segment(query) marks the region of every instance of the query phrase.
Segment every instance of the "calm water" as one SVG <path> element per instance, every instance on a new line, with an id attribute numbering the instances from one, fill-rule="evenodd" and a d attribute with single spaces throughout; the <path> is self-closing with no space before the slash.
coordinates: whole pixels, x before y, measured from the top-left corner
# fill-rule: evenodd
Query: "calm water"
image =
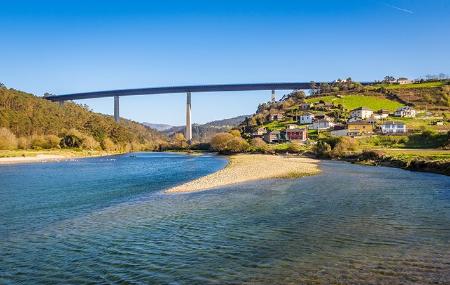
<path id="1" fill-rule="evenodd" d="M 214 156 L 190 156 L 162 153 L 138 153 L 135 158 L 128 155 L 55 163 L 8 166 L 0 166 L 0 284 L 93 284 L 297 284 L 301 283 L 318 284 L 450 284 L 450 177 L 424 173 L 416 173 L 390 168 L 366 167 L 334 162 L 321 162 L 322 174 L 297 180 L 277 180 L 246 184 L 202 193 L 165 196 L 160 190 L 218 170 L 226 164 L 225 159 Z"/>

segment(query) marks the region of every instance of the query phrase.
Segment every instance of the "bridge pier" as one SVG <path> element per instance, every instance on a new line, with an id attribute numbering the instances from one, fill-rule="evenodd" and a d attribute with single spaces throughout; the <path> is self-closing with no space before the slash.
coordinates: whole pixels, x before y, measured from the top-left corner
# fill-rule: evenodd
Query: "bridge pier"
<path id="1" fill-rule="evenodd" d="M 59 101 L 59 106 L 62 107 L 63 107 L 64 103 L 64 100 L 60 100 L 62 101 Z"/>
<path id="2" fill-rule="evenodd" d="M 119 122 L 120 117 L 119 112 L 119 96 L 114 96 L 114 120 L 117 122 Z"/>
<path id="3" fill-rule="evenodd" d="M 187 92 L 186 111 L 186 122 L 185 133 L 185 137 L 189 144 L 191 143 L 192 139 L 192 134 L 191 115 L 191 92 Z"/>
<path id="4" fill-rule="evenodd" d="M 276 98 L 275 97 L 275 90 L 272 90 L 271 95 L 271 101 L 274 102 L 275 102 Z"/>

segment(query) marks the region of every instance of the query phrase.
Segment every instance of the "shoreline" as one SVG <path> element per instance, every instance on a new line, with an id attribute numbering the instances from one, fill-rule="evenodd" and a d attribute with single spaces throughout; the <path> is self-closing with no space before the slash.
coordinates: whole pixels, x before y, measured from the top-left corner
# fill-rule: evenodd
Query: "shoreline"
<path id="1" fill-rule="evenodd" d="M 72 159 L 76 159 L 94 157 L 99 157 L 115 155 L 120 153 L 113 152 L 93 151 L 75 151 L 69 150 L 65 151 L 59 150 L 51 150 L 45 151 L 24 151 L 16 153 L 18 155 L 13 155 L 4 157 L 0 157 L 0 165 L 28 164 L 31 163 L 40 163 L 53 162 L 66 161 Z"/>
<path id="2" fill-rule="evenodd" d="M 224 168 L 216 172 L 168 189 L 163 192 L 168 193 L 190 193 L 208 190 L 212 189 L 246 182 L 270 179 L 285 178 L 298 178 L 318 174 L 320 171 L 318 167 L 319 160 L 304 157 L 292 156 L 269 155 L 257 154 L 238 154 L 229 157 L 229 162 Z"/>

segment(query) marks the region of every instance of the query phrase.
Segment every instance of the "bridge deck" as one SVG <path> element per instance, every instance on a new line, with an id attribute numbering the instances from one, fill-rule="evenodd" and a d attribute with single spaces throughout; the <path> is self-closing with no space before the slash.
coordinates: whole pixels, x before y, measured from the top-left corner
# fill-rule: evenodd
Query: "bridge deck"
<path id="1" fill-rule="evenodd" d="M 175 93 L 200 92 L 240 91 L 274 90 L 284 90 L 307 89 L 311 88 L 311 82 L 291 82 L 287 83 L 268 83 L 246 84 L 227 84 L 205 85 L 178 86 L 166 87 L 155 87 L 149 88 L 129 89 L 102 91 L 79 93 L 47 96 L 46 99 L 53 101 L 60 101 L 82 99 L 86 99 L 108 97 L 121 96 L 144 95 L 164 94 Z M 370 83 L 362 83 L 366 85 Z"/>

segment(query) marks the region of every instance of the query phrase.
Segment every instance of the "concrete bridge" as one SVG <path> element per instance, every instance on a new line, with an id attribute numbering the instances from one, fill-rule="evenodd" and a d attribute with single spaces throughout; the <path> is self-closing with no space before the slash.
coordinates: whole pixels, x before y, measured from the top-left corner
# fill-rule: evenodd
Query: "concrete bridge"
<path id="1" fill-rule="evenodd" d="M 289 82 L 287 83 L 268 83 L 246 84 L 231 84 L 209 85 L 174 86 L 170 87 L 159 87 L 132 89 L 102 91 L 46 96 L 45 99 L 63 103 L 64 101 L 71 100 L 87 99 L 109 97 L 114 97 L 114 117 L 117 123 L 119 120 L 119 98 L 122 96 L 145 95 L 165 94 L 176 93 L 187 93 L 186 110 L 186 123 L 185 136 L 188 141 L 191 141 L 192 137 L 191 114 L 191 93 L 196 92 L 212 92 L 235 91 L 250 91 L 267 90 L 272 91 L 272 99 L 274 99 L 275 91 L 278 90 L 286 90 L 311 89 L 313 82 Z M 369 83 L 361 83 L 364 85 L 371 84 Z M 321 84 L 319 82 L 314 84 Z"/>

